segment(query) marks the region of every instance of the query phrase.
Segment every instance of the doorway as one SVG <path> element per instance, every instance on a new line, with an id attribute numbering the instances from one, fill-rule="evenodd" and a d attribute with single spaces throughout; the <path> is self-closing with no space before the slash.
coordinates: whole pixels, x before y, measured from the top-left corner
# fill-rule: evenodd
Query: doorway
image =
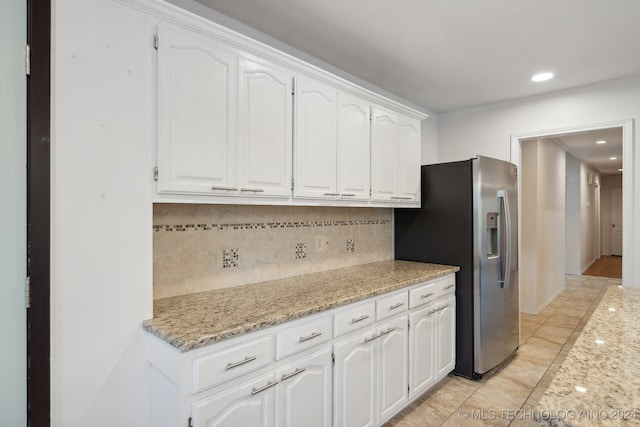
<path id="1" fill-rule="evenodd" d="M 623 169 L 633 170 L 633 140 L 632 131 L 633 123 L 631 119 L 622 121 L 578 127 L 535 132 L 525 134 L 513 135 L 511 139 L 511 161 L 519 167 L 521 173 L 523 144 L 529 140 L 550 138 L 562 135 L 568 135 L 616 128 L 620 130 L 622 134 Z M 621 215 L 626 226 L 624 234 L 620 233 L 622 240 L 622 251 L 625 255 L 634 253 L 634 242 L 632 238 L 634 225 L 631 220 L 633 216 L 633 203 L 627 203 L 622 206 Z M 633 286 L 632 276 L 633 268 L 631 256 L 624 256 L 622 260 L 623 264 L 623 286 Z M 540 310 L 554 298 L 554 288 L 547 294 L 538 292 L 536 282 L 530 286 L 537 288 L 531 293 L 534 298 L 539 298 L 535 305 Z M 634 184 L 631 174 L 623 174 L 622 178 L 624 182 L 622 186 L 621 199 L 632 200 Z M 526 286 L 526 282 L 521 270 L 521 287 Z M 520 215 L 522 215 L 522 201 L 524 197 L 519 198 Z M 519 179 L 519 194 L 523 195 L 521 185 L 523 179 Z M 522 255 L 523 239 L 520 239 L 519 246 Z M 549 278 L 542 276 L 540 279 L 541 283 Z M 543 252 L 548 248 L 541 247 L 537 249 Z M 519 221 L 522 227 L 523 221 Z M 596 241 L 596 247 L 600 246 Z M 560 286 L 564 287 L 563 282 Z M 559 281 L 564 279 L 558 278 Z"/>

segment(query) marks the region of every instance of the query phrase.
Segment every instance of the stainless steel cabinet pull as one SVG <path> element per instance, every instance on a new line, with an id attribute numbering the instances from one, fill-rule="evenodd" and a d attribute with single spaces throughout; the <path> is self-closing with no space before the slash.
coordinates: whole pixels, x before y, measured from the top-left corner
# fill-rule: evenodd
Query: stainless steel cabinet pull
<path id="1" fill-rule="evenodd" d="M 444 290 L 452 289 L 451 288 L 455 286 L 455 284 L 451 284 L 446 286 L 445 285 Z"/>
<path id="2" fill-rule="evenodd" d="M 382 335 L 378 334 L 376 334 L 372 336 L 364 339 L 364 342 L 367 343 L 376 339 L 380 337 Z"/>
<path id="3" fill-rule="evenodd" d="M 363 315 L 358 318 L 353 318 L 351 321 L 351 323 L 357 323 L 364 320 L 368 319 L 371 316 L 367 315 Z"/>
<path id="4" fill-rule="evenodd" d="M 414 198 L 410 197 L 406 197 L 392 196 L 391 199 L 398 200 L 410 200 Z"/>
<path id="5" fill-rule="evenodd" d="M 245 188 L 241 188 L 240 191 L 243 192 L 250 192 L 257 193 L 264 192 L 264 189 L 257 189 Z"/>
<path id="6" fill-rule="evenodd" d="M 296 368 L 295 371 L 289 374 L 283 374 L 281 380 L 282 381 L 284 381 L 301 373 L 305 371 L 307 369 L 303 368 Z"/>
<path id="7" fill-rule="evenodd" d="M 327 197 L 335 197 L 341 195 L 338 193 L 324 193 L 324 196 Z"/>
<path id="8" fill-rule="evenodd" d="M 379 337 L 383 336 L 392 332 L 398 328 L 390 328 L 388 329 L 387 329 L 383 331 L 379 334 Z"/>
<path id="9" fill-rule="evenodd" d="M 214 186 L 213 187 L 212 185 L 211 190 L 217 191 L 237 191 L 238 189 L 239 188 L 232 187 Z"/>
<path id="10" fill-rule="evenodd" d="M 400 307 L 404 305 L 404 302 L 400 302 L 390 306 L 389 309 L 390 310 L 392 310 Z"/>
<path id="11" fill-rule="evenodd" d="M 429 293 L 421 295 L 421 299 L 425 299 L 429 297 L 434 295 L 434 293 Z"/>
<path id="12" fill-rule="evenodd" d="M 254 395 L 261 392 L 273 387 L 279 383 L 279 381 L 269 381 L 266 385 L 256 389 L 254 386 L 251 391 L 251 395 Z"/>
<path id="13" fill-rule="evenodd" d="M 347 193 L 341 193 L 340 196 L 345 197 L 355 197 L 356 195 L 357 194 Z"/>
<path id="14" fill-rule="evenodd" d="M 313 339 L 322 335 L 323 334 L 319 332 L 315 332 L 313 333 L 312 333 L 308 336 L 304 337 L 300 337 L 299 341 L 300 343 Z"/>
<path id="15" fill-rule="evenodd" d="M 236 362 L 231 362 L 227 364 L 226 369 L 227 370 L 240 366 L 253 361 L 258 357 L 254 356 L 248 356 L 243 359 L 243 360 Z"/>

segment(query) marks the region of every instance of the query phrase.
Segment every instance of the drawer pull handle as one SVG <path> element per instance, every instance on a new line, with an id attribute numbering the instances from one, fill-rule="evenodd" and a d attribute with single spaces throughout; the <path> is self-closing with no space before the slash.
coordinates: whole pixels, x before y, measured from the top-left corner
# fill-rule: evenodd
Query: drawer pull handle
<path id="1" fill-rule="evenodd" d="M 269 381 L 266 385 L 256 389 L 254 386 L 251 391 L 251 395 L 254 395 L 273 387 L 279 383 L 279 381 Z"/>
<path id="2" fill-rule="evenodd" d="M 396 200 L 410 200 L 414 198 L 410 197 L 406 197 L 392 196 L 391 199 Z"/>
<path id="3" fill-rule="evenodd" d="M 425 299 L 434 295 L 435 294 L 431 292 L 426 294 L 421 295 L 421 299 Z"/>
<path id="4" fill-rule="evenodd" d="M 444 290 L 447 290 L 452 288 L 456 285 L 454 284 L 450 284 L 446 286 L 445 285 Z"/>
<path id="5" fill-rule="evenodd" d="M 338 193 L 324 193 L 324 196 L 327 197 L 336 197 L 341 195 Z"/>
<path id="6" fill-rule="evenodd" d="M 398 328 L 390 328 L 383 331 L 379 334 L 379 337 L 386 335 L 392 332 Z"/>
<path id="7" fill-rule="evenodd" d="M 364 340 L 365 344 L 366 343 L 370 342 L 380 337 L 382 335 L 378 334 L 376 334 L 370 337 L 366 337 Z"/>
<path id="8" fill-rule="evenodd" d="M 248 192 L 259 193 L 264 192 L 264 189 L 257 189 L 245 188 L 241 188 L 240 191 L 243 192 Z"/>
<path id="9" fill-rule="evenodd" d="M 351 321 L 352 325 L 354 323 L 357 323 L 367 319 L 371 316 L 367 315 L 363 315 L 358 318 L 353 318 Z"/>
<path id="10" fill-rule="evenodd" d="M 341 193 L 340 196 L 345 197 L 355 197 L 356 195 L 357 194 L 349 193 Z"/>
<path id="11" fill-rule="evenodd" d="M 392 310 L 400 307 L 404 305 L 404 302 L 400 302 L 390 306 L 389 309 L 390 310 Z"/>
<path id="12" fill-rule="evenodd" d="M 320 336 L 323 334 L 319 332 L 315 332 L 313 333 L 312 333 L 308 336 L 304 337 L 300 337 L 299 342 L 302 343 L 310 340 Z"/>
<path id="13" fill-rule="evenodd" d="M 238 188 L 232 187 L 217 186 L 213 186 L 212 185 L 211 190 L 216 191 L 238 191 Z"/>
<path id="14" fill-rule="evenodd" d="M 243 360 L 236 362 L 231 362 L 227 364 L 226 369 L 227 370 L 229 370 L 235 368 L 253 361 L 258 357 L 254 356 L 248 356 L 243 359 Z"/>
<path id="15" fill-rule="evenodd" d="M 282 381 L 284 381 L 301 373 L 305 371 L 307 369 L 303 368 L 296 368 L 295 371 L 289 374 L 283 374 L 281 380 Z"/>

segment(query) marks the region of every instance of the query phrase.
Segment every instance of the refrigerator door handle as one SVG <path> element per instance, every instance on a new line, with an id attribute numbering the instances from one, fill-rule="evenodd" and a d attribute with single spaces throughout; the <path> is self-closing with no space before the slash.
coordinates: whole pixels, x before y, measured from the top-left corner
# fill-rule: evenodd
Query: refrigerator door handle
<path id="1" fill-rule="evenodd" d="M 500 190 L 496 193 L 500 203 L 499 210 L 500 221 L 498 241 L 500 258 L 500 276 L 499 281 L 501 289 L 508 285 L 509 279 L 511 245 L 511 222 L 509 204 L 508 198 L 506 190 Z"/>

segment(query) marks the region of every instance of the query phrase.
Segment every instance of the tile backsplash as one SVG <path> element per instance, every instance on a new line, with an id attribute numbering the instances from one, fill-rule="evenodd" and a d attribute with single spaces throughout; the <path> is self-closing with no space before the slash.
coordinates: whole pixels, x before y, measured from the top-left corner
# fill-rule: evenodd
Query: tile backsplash
<path id="1" fill-rule="evenodd" d="M 154 299 L 200 292 L 220 288 L 277 279 L 389 259 L 392 255 L 392 208 L 355 208 L 174 204 L 154 204 L 153 218 L 153 255 Z"/>

